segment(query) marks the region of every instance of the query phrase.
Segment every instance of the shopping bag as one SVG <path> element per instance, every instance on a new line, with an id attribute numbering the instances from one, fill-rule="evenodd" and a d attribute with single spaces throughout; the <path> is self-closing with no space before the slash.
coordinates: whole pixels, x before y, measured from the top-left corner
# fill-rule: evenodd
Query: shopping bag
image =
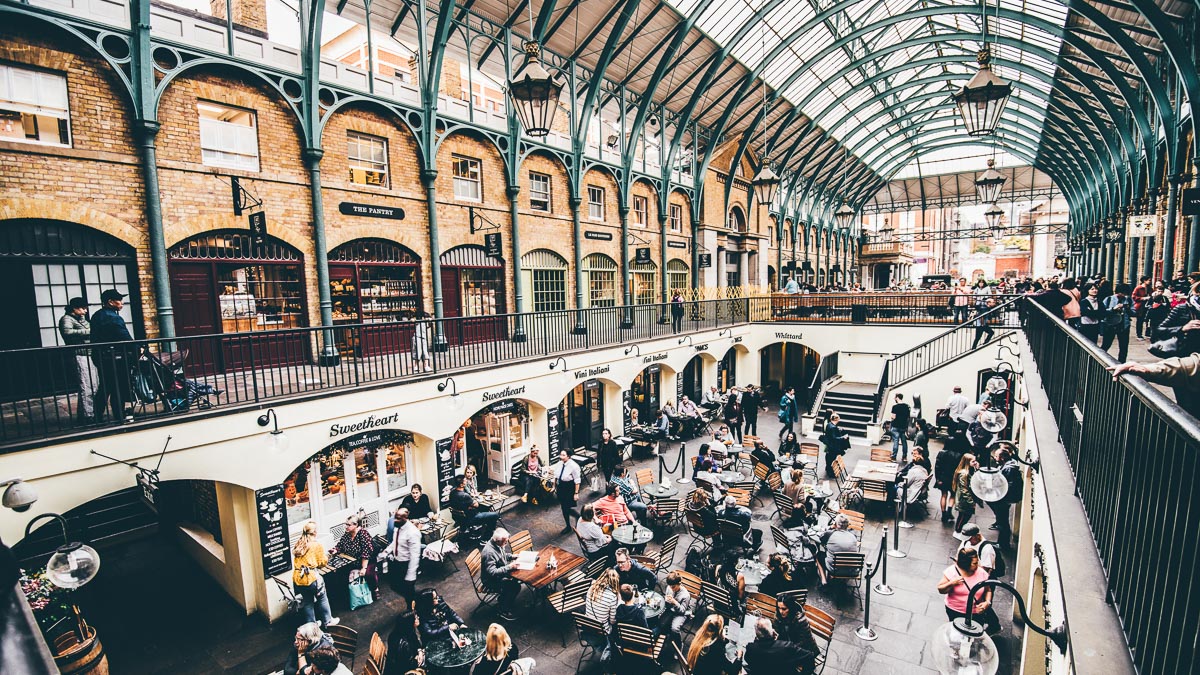
<path id="1" fill-rule="evenodd" d="M 370 588 L 365 579 L 349 584 L 349 589 L 350 609 L 354 610 L 360 607 L 372 604 L 373 600 Z"/>

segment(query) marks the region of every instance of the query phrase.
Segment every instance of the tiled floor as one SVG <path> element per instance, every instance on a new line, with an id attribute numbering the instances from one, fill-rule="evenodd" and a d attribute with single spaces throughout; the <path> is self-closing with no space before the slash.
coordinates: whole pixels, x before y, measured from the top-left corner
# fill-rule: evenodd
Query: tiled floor
<path id="1" fill-rule="evenodd" d="M 132 544 L 129 551 L 105 557 L 105 582 L 96 584 L 85 612 L 99 629 L 115 673 L 264 673 L 280 668 L 291 645 L 291 624 L 282 621 L 271 627 L 257 617 L 240 617 L 240 610 L 171 543 L 156 541 Z M 888 559 L 888 583 L 896 592 L 890 596 L 872 595 L 872 625 L 879 636 L 875 642 L 863 642 L 854 633 L 864 619 L 857 601 L 811 584 L 810 602 L 838 619 L 826 673 L 901 673 L 908 674 L 931 673 L 928 637 L 946 620 L 942 600 L 934 588 L 957 543 L 938 519 L 911 515 L 915 528 L 902 530 L 900 548 L 908 557 Z M 574 673 L 580 650 L 572 631 L 564 648 L 558 634 L 559 625 L 548 613 L 537 613 L 507 625 L 523 656 L 535 657 L 539 675 Z M 565 533 L 556 505 L 518 506 L 502 516 L 509 530 L 530 529 L 536 546 L 553 543 L 576 551 L 574 537 Z M 424 575 L 417 586 L 434 586 L 469 623 L 481 628 L 498 619 L 490 608 L 479 609 L 463 564 L 458 573 Z M 362 635 L 356 672 L 360 672 L 370 634 L 375 630 L 385 637 L 403 601 L 387 589 L 379 601 L 355 612 L 338 612 L 344 622 Z M 876 560 L 884 514 L 870 511 L 862 542 L 868 561 Z M 1003 659 L 1002 673 L 1017 672 L 1011 655 L 1016 645 L 1009 621 L 998 641 Z M 760 435 L 771 440 L 778 435 L 774 413 L 760 416 Z M 755 527 L 769 530 L 772 507 L 755 508 Z M 854 445 L 847 458 L 849 467 L 869 454 L 867 446 Z M 1010 614 L 1011 600 L 998 596 L 997 612 L 1002 619 Z M 681 542 L 675 561 L 681 566 L 688 537 L 680 526 Z M 768 530 L 760 557 L 764 558 L 774 549 Z M 993 517 L 985 511 L 979 521 L 985 532 Z M 679 452 L 674 444 L 664 455 L 673 463 Z M 588 674 L 601 672 L 594 664 L 583 668 Z M 687 443 L 689 453 L 695 453 L 698 442 Z M 936 493 L 929 499 L 936 512 Z M 655 466 L 647 459 L 639 467 Z M 666 669 L 679 671 L 672 663 Z"/>

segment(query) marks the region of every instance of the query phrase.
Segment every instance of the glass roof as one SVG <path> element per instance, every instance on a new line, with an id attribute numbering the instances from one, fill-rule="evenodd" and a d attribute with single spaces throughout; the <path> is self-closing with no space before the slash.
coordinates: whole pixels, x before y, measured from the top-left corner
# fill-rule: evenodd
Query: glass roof
<path id="1" fill-rule="evenodd" d="M 979 46 L 983 21 L 979 2 L 967 0 L 713 0 L 703 7 L 703 0 L 665 0 L 684 15 L 699 10 L 697 26 L 752 70 L 769 60 L 759 74 L 762 79 L 878 173 L 896 165 L 879 140 L 903 136 L 911 142 L 919 132 L 952 128 L 959 119 L 954 107 L 936 108 L 949 102 L 950 94 L 975 72 L 974 56 Z M 994 69 L 1001 77 L 1018 84 L 1001 124 L 1023 129 L 1030 138 L 1040 139 L 1062 40 L 1040 28 L 998 17 L 989 2 L 987 33 L 1025 46 L 992 44 Z M 1066 24 L 1068 8 L 1058 0 L 998 0 L 1002 9 L 1028 14 L 1059 28 Z M 916 10 L 960 6 L 963 12 L 900 19 L 883 27 L 871 26 Z M 818 21 L 813 21 L 819 13 L 837 9 Z"/>
<path id="2" fill-rule="evenodd" d="M 992 150 L 986 146 L 970 147 L 959 146 L 932 151 L 910 162 L 895 174 L 894 179 L 905 179 L 948 174 L 968 173 L 981 171 L 986 168 L 988 159 L 993 158 Z M 996 165 L 998 169 L 1029 164 L 1001 149 L 995 153 Z"/>

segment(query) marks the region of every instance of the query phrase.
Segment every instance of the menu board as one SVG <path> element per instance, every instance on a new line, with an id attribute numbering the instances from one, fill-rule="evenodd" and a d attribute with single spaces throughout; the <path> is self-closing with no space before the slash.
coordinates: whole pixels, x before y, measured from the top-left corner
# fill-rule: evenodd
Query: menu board
<path id="1" fill-rule="evenodd" d="M 631 392 L 628 388 L 622 391 L 622 395 L 624 418 L 623 435 L 628 436 L 632 429 L 631 416 L 630 412 L 632 403 Z"/>
<path id="2" fill-rule="evenodd" d="M 560 417 L 560 407 L 552 407 L 547 409 L 548 439 L 548 455 L 546 461 L 550 463 L 554 462 L 558 456 L 561 449 L 561 441 L 560 434 L 561 430 Z"/>
<path id="3" fill-rule="evenodd" d="M 454 476 L 454 461 L 453 438 L 439 439 L 435 443 L 438 482 L 440 502 L 444 505 L 448 502 Z"/>
<path id="4" fill-rule="evenodd" d="M 292 567 L 283 485 L 276 485 L 256 491 L 256 500 L 261 552 L 265 579 L 289 571 Z"/>

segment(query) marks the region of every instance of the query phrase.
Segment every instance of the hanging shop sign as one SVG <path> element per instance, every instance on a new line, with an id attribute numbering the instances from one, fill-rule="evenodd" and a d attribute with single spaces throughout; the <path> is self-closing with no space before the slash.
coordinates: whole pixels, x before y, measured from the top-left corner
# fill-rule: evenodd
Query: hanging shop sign
<path id="1" fill-rule="evenodd" d="M 335 437 L 343 434 L 363 431 L 392 424 L 397 423 L 399 418 L 399 413 L 393 413 L 393 414 L 380 417 L 372 414 L 356 422 L 348 424 L 341 424 L 335 423 L 330 426 L 330 430 L 329 437 Z"/>
<path id="2" fill-rule="evenodd" d="M 583 383 L 584 390 L 595 390 L 599 389 L 600 385 L 600 381 L 593 379 L 587 381 Z M 607 365 L 605 369 L 607 372 Z"/>
<path id="3" fill-rule="evenodd" d="M 285 487 L 281 484 L 255 491 L 260 541 L 260 546 L 265 580 L 292 569 L 292 564 L 285 499 Z"/>
<path id="4" fill-rule="evenodd" d="M 488 233 L 484 235 L 484 244 L 487 257 L 495 259 L 502 259 L 503 255 L 501 233 Z"/>
<path id="5" fill-rule="evenodd" d="M 135 481 L 136 485 L 139 490 L 139 497 L 143 503 L 156 513 L 158 512 L 157 497 L 160 480 L 156 474 L 148 471 L 139 471 L 136 475 Z"/>
<path id="6" fill-rule="evenodd" d="M 548 433 L 547 440 L 548 456 L 548 461 L 552 461 L 557 458 L 561 448 L 561 437 L 560 408 L 556 406 L 547 409 L 547 417 Z"/>
<path id="7" fill-rule="evenodd" d="M 646 364 L 656 363 L 657 362 L 666 360 L 668 357 L 668 352 L 663 352 L 658 354 L 650 355 L 642 357 L 643 363 Z M 656 366 L 653 372 L 657 372 L 657 368 Z"/>
<path id="8" fill-rule="evenodd" d="M 606 241 L 611 241 L 613 238 L 613 234 L 608 232 L 592 231 L 584 231 L 584 238 L 589 240 Z"/>
<path id="9" fill-rule="evenodd" d="M 1054 268 L 1058 270 L 1065 270 L 1068 265 L 1068 256 L 1055 256 Z"/>
<path id="10" fill-rule="evenodd" d="M 435 441 L 436 462 L 438 481 L 438 487 L 441 503 L 447 503 L 454 475 L 454 457 L 453 438 L 446 438 Z"/>
<path id="11" fill-rule="evenodd" d="M 702 253 L 698 255 L 698 263 L 700 268 L 708 268 L 712 266 L 712 255 L 709 253 Z"/>
<path id="12" fill-rule="evenodd" d="M 344 215 L 363 217 L 370 217 L 403 220 L 405 216 L 405 211 L 401 208 L 388 206 L 376 205 L 348 202 L 341 202 L 339 205 L 339 212 Z"/>
<path id="13" fill-rule="evenodd" d="M 488 407 L 488 411 L 494 414 L 515 413 L 517 408 L 515 399 L 506 399 L 492 404 Z"/>
<path id="14" fill-rule="evenodd" d="M 260 247 L 266 244 L 268 232 L 267 231 L 267 221 L 265 211 L 257 211 L 249 214 L 248 219 L 252 242 L 255 247 Z"/>
<path id="15" fill-rule="evenodd" d="M 632 422 L 630 413 L 632 405 L 632 394 L 630 389 L 624 389 L 622 393 L 623 419 L 623 435 L 628 436 L 632 429 Z"/>
<path id="16" fill-rule="evenodd" d="M 667 246 L 669 247 L 667 248 L 686 249 L 688 244 L 684 241 L 668 241 Z"/>
<path id="17" fill-rule="evenodd" d="M 651 263 L 651 249 L 648 247 L 638 247 L 635 252 L 635 263 L 642 264 L 647 264 Z"/>
<path id="18" fill-rule="evenodd" d="M 1151 237 L 1156 234 L 1159 223 L 1159 215 L 1140 215 L 1129 217 L 1128 221 L 1127 234 L 1127 238 L 1147 237 Z"/>
<path id="19" fill-rule="evenodd" d="M 1182 215 L 1187 216 L 1200 216 L 1200 186 L 1193 188 L 1186 188 L 1181 191 Z"/>
<path id="20" fill-rule="evenodd" d="M 1092 235 L 1087 238 L 1086 243 L 1086 247 L 1090 249 L 1100 249 L 1102 246 L 1102 238 L 1098 235 Z"/>

